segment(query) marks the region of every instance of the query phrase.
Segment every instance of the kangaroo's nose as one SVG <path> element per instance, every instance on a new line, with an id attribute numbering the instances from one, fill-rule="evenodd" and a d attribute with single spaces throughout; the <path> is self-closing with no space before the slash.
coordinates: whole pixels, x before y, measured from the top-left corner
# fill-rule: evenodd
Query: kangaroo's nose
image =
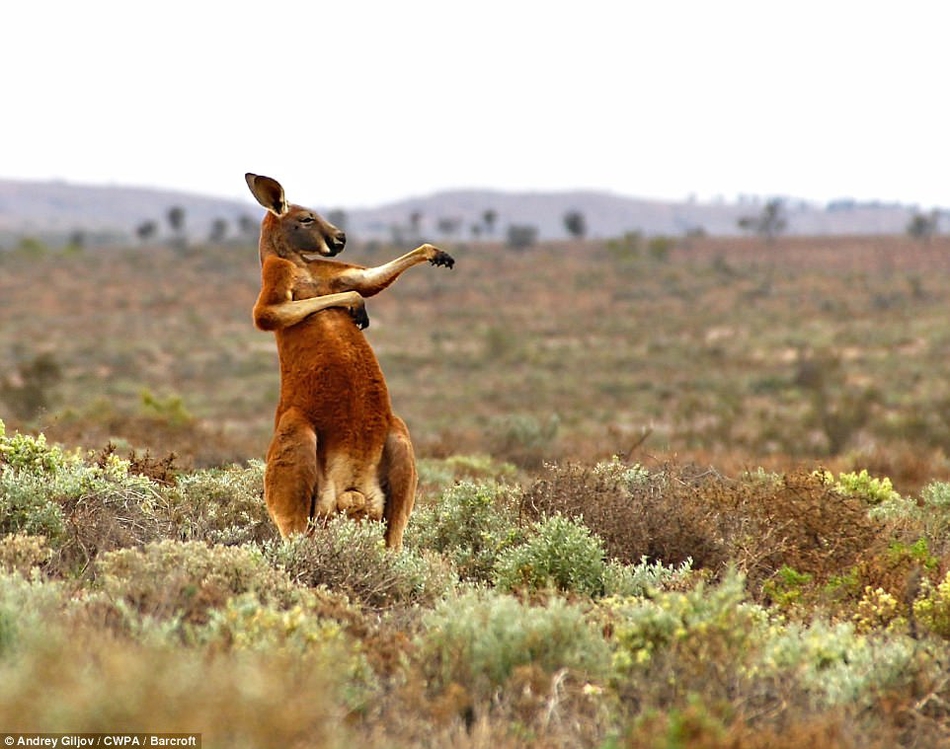
<path id="1" fill-rule="evenodd" d="M 346 242 L 346 235 L 344 231 L 340 231 L 333 237 L 333 243 L 336 248 L 341 249 L 345 246 Z"/>

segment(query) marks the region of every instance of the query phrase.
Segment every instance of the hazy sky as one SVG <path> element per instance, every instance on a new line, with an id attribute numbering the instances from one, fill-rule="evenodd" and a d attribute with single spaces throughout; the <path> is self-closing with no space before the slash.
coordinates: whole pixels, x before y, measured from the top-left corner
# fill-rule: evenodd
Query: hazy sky
<path id="1" fill-rule="evenodd" d="M 845 196 L 950 207 L 950 101 L 947 52 L 950 6 L 940 0 L 891 2 L 676 0 L 497 1 L 456 3 L 449 0 L 226 2 L 51 1 L 5 3 L 0 22 L 0 178 L 59 179 L 71 182 L 166 187 L 227 197 L 248 197 L 243 172 L 265 173 L 283 182 L 292 200 L 322 206 L 363 207 L 449 188 L 477 187 L 522 190 L 603 189 L 630 196 L 668 198 L 782 194 L 821 201 Z"/>

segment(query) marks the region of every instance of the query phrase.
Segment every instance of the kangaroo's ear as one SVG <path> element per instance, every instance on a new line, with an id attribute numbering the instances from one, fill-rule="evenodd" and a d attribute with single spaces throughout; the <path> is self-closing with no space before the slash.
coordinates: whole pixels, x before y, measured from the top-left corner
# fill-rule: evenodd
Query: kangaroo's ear
<path id="1" fill-rule="evenodd" d="M 278 216 L 285 214 L 288 210 L 288 206 L 283 189 L 279 182 L 269 177 L 246 173 L 245 178 L 251 192 L 259 203 L 269 211 Z"/>

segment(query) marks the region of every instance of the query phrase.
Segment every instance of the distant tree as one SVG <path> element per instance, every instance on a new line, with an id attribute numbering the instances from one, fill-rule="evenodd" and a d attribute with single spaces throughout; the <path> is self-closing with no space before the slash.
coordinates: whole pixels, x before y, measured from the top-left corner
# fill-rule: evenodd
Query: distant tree
<path id="1" fill-rule="evenodd" d="M 752 231 L 764 237 L 770 241 L 787 228 L 787 222 L 784 201 L 779 198 L 773 198 L 766 202 L 761 212 L 755 216 L 745 216 L 738 219 L 738 226 L 747 231 Z"/>
<path id="2" fill-rule="evenodd" d="M 183 207 L 179 206 L 173 206 L 168 211 L 166 215 L 167 220 L 173 234 L 178 235 L 184 231 L 185 217 L 185 211 Z"/>
<path id="3" fill-rule="evenodd" d="M 167 211 L 166 218 L 173 234 L 172 245 L 179 253 L 183 253 L 187 246 L 187 238 L 185 232 L 185 209 L 180 206 L 173 206 Z"/>
<path id="4" fill-rule="evenodd" d="M 136 227 L 135 232 L 140 241 L 147 242 L 155 236 L 158 230 L 158 227 L 155 221 L 149 220 L 141 223 Z"/>
<path id="5" fill-rule="evenodd" d="M 476 241 L 480 239 L 482 232 L 484 228 L 481 223 L 473 223 L 470 227 L 470 231 L 472 238 Z"/>
<path id="6" fill-rule="evenodd" d="M 405 230 L 401 224 L 393 223 L 389 227 L 391 242 L 394 246 L 401 246 L 406 243 Z"/>
<path id="7" fill-rule="evenodd" d="M 259 225 L 259 221 L 248 214 L 242 214 L 238 219 L 238 224 L 239 230 L 242 235 L 253 235 L 257 233 Z"/>
<path id="8" fill-rule="evenodd" d="M 567 231 L 574 239 L 582 239 L 586 234 L 587 229 L 585 216 L 582 212 L 575 210 L 570 210 L 564 214 L 563 218 L 564 226 Z"/>
<path id="9" fill-rule="evenodd" d="M 85 248 L 87 241 L 87 235 L 85 231 L 81 229 L 74 229 L 69 235 L 67 243 L 67 248 L 73 251 L 80 251 Z"/>
<path id="10" fill-rule="evenodd" d="M 493 236 L 498 213 L 493 209 L 487 209 L 482 214 L 482 221 L 485 227 L 486 232 L 489 236 Z"/>
<path id="11" fill-rule="evenodd" d="M 456 235 L 461 225 L 461 220 L 453 217 L 440 217 L 437 222 L 437 229 L 442 236 L 446 239 L 449 239 Z"/>
<path id="12" fill-rule="evenodd" d="M 939 217 L 939 212 L 934 210 L 927 214 L 920 212 L 915 212 L 907 225 L 906 230 L 909 235 L 915 239 L 928 240 L 937 233 L 937 228 Z"/>
<path id="13" fill-rule="evenodd" d="M 413 210 L 409 216 L 409 226 L 411 231 L 415 237 L 419 237 L 421 232 L 421 226 L 423 215 L 421 211 L 417 210 Z"/>
<path id="14" fill-rule="evenodd" d="M 228 223 L 226 219 L 222 218 L 217 218 L 212 221 L 209 237 L 209 241 L 212 243 L 219 243 L 223 241 L 228 231 Z"/>
<path id="15" fill-rule="evenodd" d="M 538 230 L 536 226 L 519 224 L 513 224 L 508 226 L 507 231 L 507 245 L 513 249 L 525 249 L 533 245 L 537 240 Z"/>

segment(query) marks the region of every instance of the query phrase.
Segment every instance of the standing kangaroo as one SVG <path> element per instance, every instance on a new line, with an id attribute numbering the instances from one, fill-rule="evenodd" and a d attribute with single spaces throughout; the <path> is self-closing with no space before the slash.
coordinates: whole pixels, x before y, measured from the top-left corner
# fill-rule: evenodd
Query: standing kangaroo
<path id="1" fill-rule="evenodd" d="M 361 330 L 368 324 L 363 298 L 380 293 L 407 269 L 424 261 L 453 268 L 454 258 L 427 243 L 384 265 L 368 268 L 327 259 L 343 251 L 346 235 L 309 209 L 287 202 L 282 186 L 272 178 L 249 173 L 244 176 L 253 195 L 267 211 L 262 221 L 259 246 L 263 284 L 252 314 L 257 328 L 275 333 L 280 365 L 280 396 L 275 418 L 275 431 L 267 453 L 264 487 L 266 505 L 282 536 L 307 532 L 310 522 L 343 510 L 352 516 L 386 521 L 385 540 L 388 547 L 399 548 L 414 502 L 417 480 L 413 450 L 407 425 L 393 413 L 387 386 L 375 355 Z"/>

